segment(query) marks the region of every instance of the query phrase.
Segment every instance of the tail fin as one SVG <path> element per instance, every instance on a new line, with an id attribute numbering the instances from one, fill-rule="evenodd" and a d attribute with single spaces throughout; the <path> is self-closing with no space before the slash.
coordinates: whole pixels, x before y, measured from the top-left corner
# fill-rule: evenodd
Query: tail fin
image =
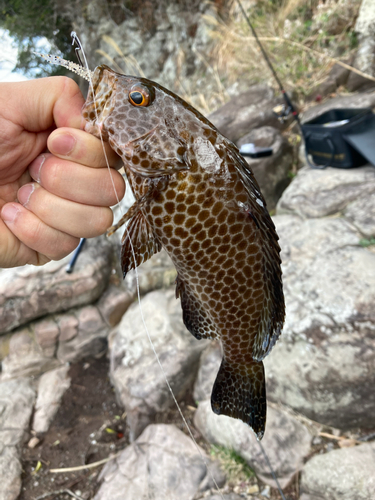
<path id="1" fill-rule="evenodd" d="M 266 394 L 264 370 L 263 363 L 254 361 L 250 365 L 240 366 L 229 363 L 223 358 L 217 377 L 212 390 L 211 401 L 212 410 L 219 415 L 221 414 L 240 419 L 251 427 L 257 436 L 258 440 L 261 440 L 264 434 L 266 419 Z"/>

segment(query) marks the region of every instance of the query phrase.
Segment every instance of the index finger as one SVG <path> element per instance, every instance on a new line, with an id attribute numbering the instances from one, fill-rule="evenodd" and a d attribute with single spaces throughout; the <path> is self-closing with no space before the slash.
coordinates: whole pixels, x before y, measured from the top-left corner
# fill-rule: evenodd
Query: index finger
<path id="1" fill-rule="evenodd" d="M 122 167 L 123 163 L 121 159 L 112 149 L 107 142 L 105 142 L 82 130 L 70 128 L 59 128 L 50 134 L 47 144 L 49 151 L 60 158 L 78 163 L 84 165 L 96 168 L 108 166 L 118 169 Z"/>

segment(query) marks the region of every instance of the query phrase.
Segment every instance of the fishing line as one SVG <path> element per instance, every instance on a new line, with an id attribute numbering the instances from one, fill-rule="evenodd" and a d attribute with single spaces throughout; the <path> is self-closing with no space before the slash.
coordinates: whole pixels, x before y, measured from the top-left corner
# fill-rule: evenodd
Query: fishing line
<path id="1" fill-rule="evenodd" d="M 268 456 L 261 442 L 257 440 L 258 443 L 261 449 L 263 455 L 270 470 L 271 474 L 273 478 L 276 483 L 278 489 L 281 496 L 282 500 L 286 500 L 282 489 L 279 483 L 277 476 L 272 467 Z"/>
<path id="2" fill-rule="evenodd" d="M 127 227 L 126 225 L 125 230 L 130 243 L 132 255 L 134 260 L 134 267 L 136 282 L 137 298 L 142 321 L 145 330 L 154 355 L 156 359 L 165 380 L 167 387 L 170 392 L 172 397 L 190 437 L 194 444 L 222 500 L 224 500 L 223 495 L 213 475 L 211 468 L 202 453 L 193 435 L 188 423 L 174 394 L 171 386 L 169 382 L 165 371 L 158 355 L 146 324 L 142 307 L 141 302 L 139 279 L 138 270 L 136 266 L 136 257 L 132 241 Z M 76 50 L 81 50 L 84 61 L 84 65 L 88 72 L 89 84 L 92 91 L 94 103 L 95 103 L 95 97 L 94 88 L 92 83 L 91 72 L 89 69 L 86 57 L 80 41 L 76 33 L 73 31 L 71 35 L 73 39 L 73 44 L 77 43 L 79 48 Z M 110 173 L 112 184 L 118 204 L 120 204 L 120 202 L 114 183 L 106 152 L 104 147 L 104 143 L 100 127 L 98 127 L 101 142 L 107 167 Z M 98 117 L 97 108 L 95 105 L 95 115 L 98 123 Z M 124 215 L 121 205 L 120 207 L 121 213 Z"/>
<path id="3" fill-rule="evenodd" d="M 71 33 L 72 41 L 73 46 L 76 42 L 78 46 L 76 49 L 75 48 L 77 55 L 79 50 L 81 51 L 83 58 L 84 62 L 84 66 L 88 71 L 89 84 L 91 88 L 93 97 L 95 103 L 95 94 L 91 75 L 91 71 L 89 68 L 87 60 L 82 45 L 78 36 L 73 30 Z M 108 169 L 113 189 L 114 190 L 118 206 L 120 202 L 116 188 L 114 182 L 112 173 L 105 148 L 103 139 L 101 129 L 102 128 L 98 127 L 99 133 L 100 138 L 105 159 Z M 98 123 L 98 113 L 97 108 L 98 107 L 94 106 L 95 110 L 95 116 Z M 78 60 L 81 61 L 79 57 L 78 56 Z"/>

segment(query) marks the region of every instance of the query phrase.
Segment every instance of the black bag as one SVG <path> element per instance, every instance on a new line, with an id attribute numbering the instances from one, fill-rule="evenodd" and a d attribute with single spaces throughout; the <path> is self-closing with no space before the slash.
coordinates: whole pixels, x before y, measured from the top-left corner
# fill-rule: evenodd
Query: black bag
<path id="1" fill-rule="evenodd" d="M 339 168 L 349 168 L 361 166 L 369 162 L 375 165 L 375 116 L 370 108 L 361 109 L 332 109 L 313 119 L 301 125 L 305 143 L 306 155 L 308 163 L 312 168 L 324 168 L 328 166 Z M 307 155 L 312 155 L 314 166 L 310 162 Z"/>

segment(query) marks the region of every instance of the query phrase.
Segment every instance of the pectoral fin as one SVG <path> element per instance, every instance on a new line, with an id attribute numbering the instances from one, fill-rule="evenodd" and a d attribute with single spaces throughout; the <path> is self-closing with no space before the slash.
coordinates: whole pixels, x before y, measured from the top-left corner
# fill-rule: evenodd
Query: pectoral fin
<path id="1" fill-rule="evenodd" d="M 160 243 L 155 236 L 141 209 L 150 198 L 149 192 L 137 202 L 131 206 L 124 216 L 120 219 L 118 223 L 112 226 L 107 232 L 107 236 L 111 235 L 120 227 L 128 221 L 128 224 L 125 230 L 122 239 L 121 262 L 124 279 L 128 271 L 137 267 L 142 263 L 147 261 L 152 255 L 160 251 L 162 247 Z"/>
<path id="2" fill-rule="evenodd" d="M 140 209 L 131 219 L 128 225 L 125 229 L 122 239 L 121 260 L 121 264 L 124 278 L 129 270 L 134 269 L 144 262 L 146 262 L 151 256 L 160 251 L 162 247 L 160 242 L 156 238 L 150 226 Z"/>

